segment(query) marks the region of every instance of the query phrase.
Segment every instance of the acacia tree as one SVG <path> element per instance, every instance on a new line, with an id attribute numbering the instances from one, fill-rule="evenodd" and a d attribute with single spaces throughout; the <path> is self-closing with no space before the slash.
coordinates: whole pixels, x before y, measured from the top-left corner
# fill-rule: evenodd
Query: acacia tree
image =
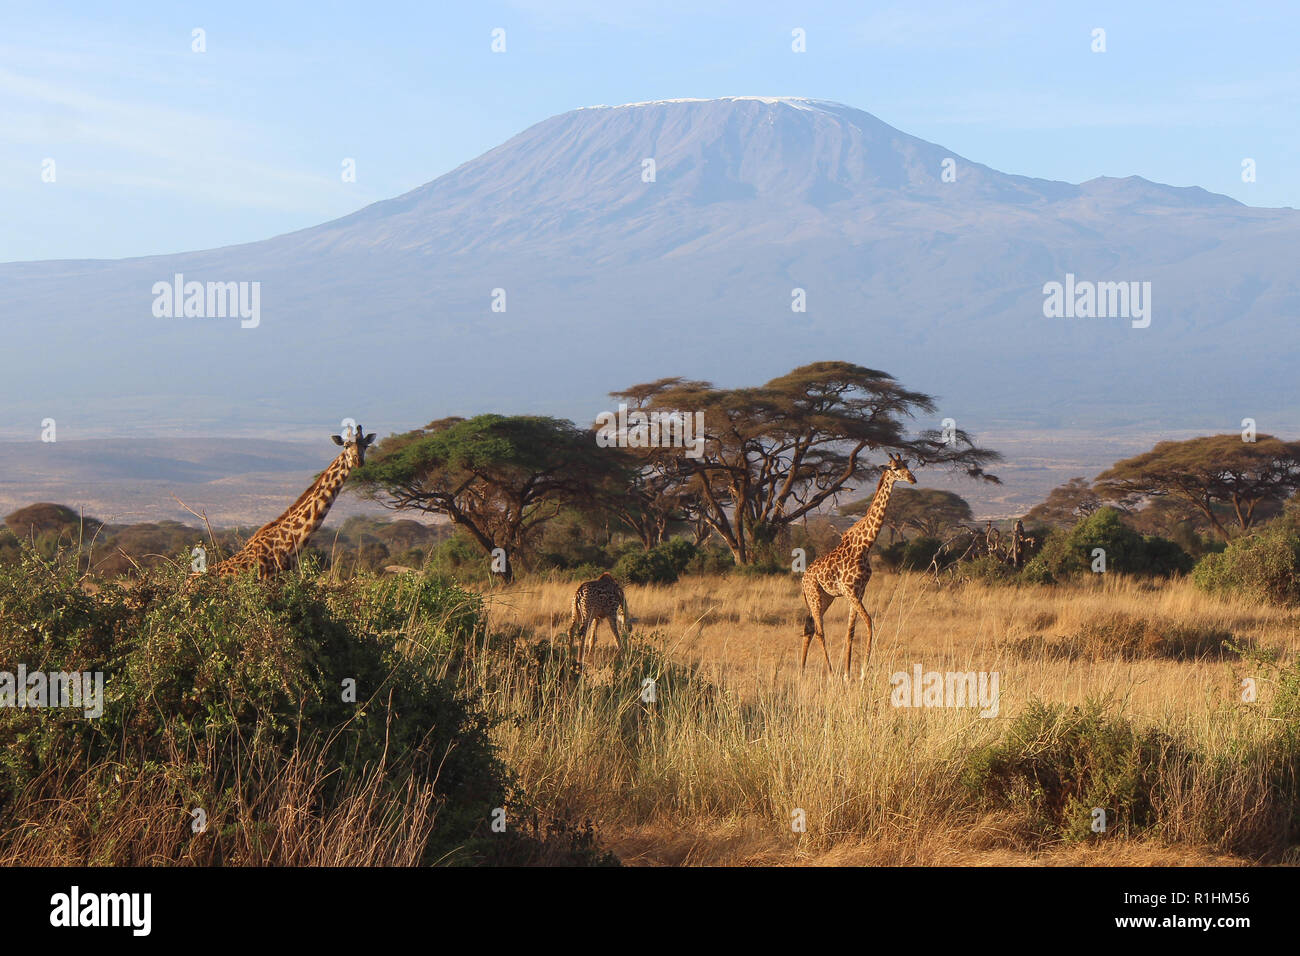
<path id="1" fill-rule="evenodd" d="M 569 506 L 586 506 L 607 484 L 626 480 L 625 458 L 596 447 L 593 433 L 561 419 L 527 416 L 481 415 L 471 419 L 446 418 L 419 429 L 385 439 L 371 451 L 364 466 L 355 470 L 350 479 L 366 497 L 381 501 L 388 508 L 446 515 L 489 555 L 499 548 L 505 555 L 499 571 L 505 581 L 513 579 L 515 555 L 523 550 L 531 534 Z"/>
<path id="2" fill-rule="evenodd" d="M 1085 477 L 1076 477 L 1050 491 L 1046 499 L 1032 508 L 1025 516 L 1025 521 L 1030 523 L 1069 528 L 1098 510 L 1103 504 L 1103 500 Z"/>
<path id="3" fill-rule="evenodd" d="M 1262 513 L 1261 504 L 1279 504 L 1300 488 L 1300 442 L 1284 442 L 1270 435 L 1258 435 L 1254 442 L 1247 442 L 1234 433 L 1159 443 L 1150 451 L 1119 462 L 1096 479 L 1097 492 L 1127 502 L 1167 496 L 1181 499 L 1199 511 L 1225 541 L 1229 538 L 1228 525 L 1235 520 L 1239 532 L 1248 530 Z M 1216 505 L 1226 505 L 1229 517 L 1225 523 Z"/>
<path id="4" fill-rule="evenodd" d="M 647 444 L 642 447 L 625 449 L 632 475 L 624 488 L 611 488 L 602 500 L 603 507 L 636 534 L 646 551 L 664 542 L 673 526 L 689 526 L 693 531 L 694 543 L 698 545 L 709 535 L 710 529 L 704 520 L 697 480 L 690 470 L 682 467 L 679 461 L 685 451 L 681 448 Z M 707 382 L 685 382 L 678 377 L 632 387 L 624 391 L 610 393 L 611 397 L 627 405 L 631 412 L 650 412 L 653 397 L 670 387 L 709 387 Z M 717 500 L 727 501 L 727 490 L 720 485 L 714 489 Z"/>
<path id="5" fill-rule="evenodd" d="M 934 412 L 932 397 L 902 388 L 889 374 L 844 362 L 820 362 L 800 367 L 757 388 L 717 389 L 709 383 L 672 378 L 624 390 L 623 395 L 639 395 L 645 409 L 704 413 L 704 444 L 699 458 L 676 452 L 674 469 L 691 480 L 687 487 L 703 521 L 726 543 L 738 564 L 751 564 L 758 546 L 774 541 L 777 533 L 850 489 L 850 485 L 875 473 L 869 457 L 873 451 L 894 451 L 911 459 L 915 465 L 942 464 L 965 469 L 971 476 L 997 481 L 982 470 L 1000 455 L 975 446 L 964 431 L 953 431 L 947 441 L 934 429 L 908 438 L 903 421 L 918 412 Z"/>
<path id="6" fill-rule="evenodd" d="M 939 489 L 926 489 L 896 486 L 891 495 L 885 521 L 892 533 L 905 540 L 910 529 L 925 537 L 938 538 L 946 531 L 964 522 L 973 520 L 973 512 L 968 502 L 956 493 Z M 868 497 L 842 506 L 839 510 L 843 516 L 862 516 L 870 507 L 872 498 Z"/>

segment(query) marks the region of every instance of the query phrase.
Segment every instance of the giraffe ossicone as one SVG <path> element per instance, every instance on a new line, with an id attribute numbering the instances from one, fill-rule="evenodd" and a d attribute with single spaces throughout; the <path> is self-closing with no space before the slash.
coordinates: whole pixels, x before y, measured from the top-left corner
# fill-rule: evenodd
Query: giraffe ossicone
<path id="1" fill-rule="evenodd" d="M 325 470 L 282 515 L 260 528 L 235 555 L 215 566 L 213 572 L 221 576 L 231 576 L 252 571 L 263 581 L 295 566 L 300 552 L 315 531 L 319 529 L 343 485 L 353 470 L 364 464 L 366 450 L 375 440 L 375 433 L 367 435 L 358 423 L 354 428 L 350 425 L 343 435 L 335 434 L 330 438 L 343 449 Z"/>

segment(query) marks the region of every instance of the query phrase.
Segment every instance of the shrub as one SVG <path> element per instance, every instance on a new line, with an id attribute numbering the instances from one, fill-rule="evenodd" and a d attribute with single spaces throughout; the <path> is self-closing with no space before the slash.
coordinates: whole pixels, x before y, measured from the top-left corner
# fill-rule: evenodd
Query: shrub
<path id="1" fill-rule="evenodd" d="M 944 544 L 939 539 L 931 537 L 918 537 L 907 542 L 903 550 L 899 564 L 899 570 L 925 571 L 929 568 L 937 555 L 940 569 L 948 567 L 956 560 L 956 556 L 946 552 L 940 552 Z"/>
<path id="2" fill-rule="evenodd" d="M 428 569 L 436 573 L 452 576 L 459 580 L 476 581 L 488 581 L 491 577 L 491 562 L 489 557 L 478 544 L 463 533 L 458 532 L 432 550 L 428 560 Z"/>
<path id="3" fill-rule="evenodd" d="M 698 554 L 698 548 L 692 543 L 683 538 L 675 537 L 657 546 L 654 550 L 661 551 L 677 575 L 684 574 Z"/>
<path id="4" fill-rule="evenodd" d="M 959 570 L 961 580 L 976 581 L 988 584 L 1013 584 L 1019 581 L 1020 576 L 1015 568 L 996 556 L 985 554 L 961 564 Z"/>
<path id="5" fill-rule="evenodd" d="M 1075 660 L 1125 659 L 1129 660 L 1162 658 L 1180 660 L 1229 657 L 1237 653 L 1234 634 L 1213 625 L 1186 624 L 1163 618 L 1138 617 L 1120 612 L 1109 612 L 1088 620 L 1074 633 L 1051 641 L 1040 634 L 1031 635 L 1010 644 L 1010 648 L 1018 657 Z"/>
<path id="6" fill-rule="evenodd" d="M 1049 585 L 1054 583 L 1055 579 L 1050 569 L 1048 558 L 1041 552 L 1033 558 L 1026 562 L 1020 573 L 1020 580 L 1027 584 Z"/>
<path id="7" fill-rule="evenodd" d="M 742 565 L 734 567 L 734 573 L 747 576 L 764 576 L 787 575 L 791 573 L 791 566 L 787 564 L 776 564 L 769 559 L 755 562 L 747 565 Z"/>
<path id="8" fill-rule="evenodd" d="M 597 578 L 609 569 L 598 564 L 588 563 L 576 566 L 565 571 L 564 577 L 577 581 L 582 581 L 591 580 Z"/>
<path id="9" fill-rule="evenodd" d="M 1186 757 L 1170 738 L 1154 730 L 1136 731 L 1126 718 L 1109 715 L 1102 703 L 1090 702 L 1081 708 L 1035 702 L 1014 720 L 1002 740 L 973 752 L 967 759 L 960 782 L 982 808 L 1010 810 L 1023 815 L 1045 842 L 1055 838 L 1077 841 L 1092 837 L 1093 808 L 1103 808 L 1107 815 L 1107 832 L 1132 836 L 1157 822 L 1153 801 L 1164 764 Z"/>
<path id="10" fill-rule="evenodd" d="M 32 830 L 29 815 L 70 798 L 66 767 L 79 767 L 76 785 L 86 840 L 123 815 L 124 802 L 148 796 L 176 810 L 172 835 L 188 835 L 184 807 L 204 807 L 210 824 L 201 842 L 172 838 L 149 851 L 160 859 L 212 862 L 276 862 L 275 850 L 259 842 L 258 828 L 276 829 L 277 810 L 263 801 L 268 784 L 290 768 L 321 767 L 300 813 L 322 820 L 364 790 L 381 806 L 403 806 L 412 793 L 427 793 L 436 822 L 421 845 L 423 860 L 472 859 L 483 849 L 491 809 L 506 802 L 510 783 L 488 740 L 489 719 L 443 675 L 448 650 L 469 644 L 482 624 L 482 605 L 450 583 L 429 579 L 348 582 L 340 591 L 304 575 L 283 577 L 274 586 L 204 577 L 185 587 L 183 573 L 158 574 L 133 592 L 108 584 L 93 599 L 80 592 L 75 562 L 66 558 L 49 563 L 28 552 L 20 567 L 0 568 L 0 666 L 12 671 L 20 661 L 31 671 L 101 671 L 105 679 L 103 715 L 91 720 L 79 710 L 0 709 L 0 828 L 8 838 Z M 141 862 L 112 848 L 101 862 Z M 345 699 L 345 681 L 355 681 L 355 702 Z"/>
<path id="11" fill-rule="evenodd" d="M 875 552 L 882 566 L 887 570 L 895 572 L 899 570 L 908 541 L 901 539 L 879 549 Z"/>
<path id="12" fill-rule="evenodd" d="M 733 556 L 728 548 L 716 545 L 707 545 L 703 547 L 696 547 L 696 553 L 686 567 L 686 574 L 725 574 L 735 569 L 736 565 Z"/>
<path id="13" fill-rule="evenodd" d="M 1176 543 L 1154 536 L 1143 536 L 1126 525 L 1117 509 L 1105 507 L 1081 521 L 1068 531 L 1054 531 L 1044 543 L 1041 552 L 1025 565 L 1025 580 L 1037 583 L 1047 583 L 1092 571 L 1094 549 L 1100 548 L 1105 551 L 1107 571 L 1139 575 L 1168 576 L 1189 571 L 1192 567 L 1191 558 Z"/>
<path id="14" fill-rule="evenodd" d="M 650 551 L 639 550 L 626 553 L 615 563 L 612 573 L 618 580 L 638 584 L 661 583 L 666 584 L 676 582 L 678 573 L 668 555 L 657 548 Z"/>
<path id="15" fill-rule="evenodd" d="M 647 551 L 631 545 L 619 558 L 615 564 L 612 573 L 621 580 L 637 584 L 657 583 L 672 584 L 689 568 L 699 555 L 697 546 L 682 538 L 672 538 Z"/>
<path id="16" fill-rule="evenodd" d="M 1300 536 L 1283 522 L 1278 522 L 1257 533 L 1235 539 L 1222 553 L 1205 555 L 1193 570 L 1193 583 L 1204 591 L 1236 593 L 1262 600 L 1285 604 L 1300 603 Z"/>

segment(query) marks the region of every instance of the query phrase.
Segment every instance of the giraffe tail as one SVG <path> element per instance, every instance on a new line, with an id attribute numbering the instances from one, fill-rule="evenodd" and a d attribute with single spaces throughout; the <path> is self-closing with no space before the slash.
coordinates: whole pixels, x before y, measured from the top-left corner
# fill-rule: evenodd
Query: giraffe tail
<path id="1" fill-rule="evenodd" d="M 815 626 L 813 618 L 810 614 L 805 616 L 803 628 L 803 633 L 805 637 L 812 637 L 815 633 Z"/>

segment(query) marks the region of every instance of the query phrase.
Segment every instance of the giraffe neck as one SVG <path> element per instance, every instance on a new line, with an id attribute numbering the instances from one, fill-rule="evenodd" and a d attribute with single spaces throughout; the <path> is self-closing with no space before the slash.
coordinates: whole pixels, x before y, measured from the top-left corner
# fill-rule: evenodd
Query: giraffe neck
<path id="1" fill-rule="evenodd" d="M 277 522 L 278 526 L 288 532 L 293 549 L 301 547 L 320 526 L 352 469 L 347 463 L 346 452 L 342 452 L 286 512 Z"/>
<path id="2" fill-rule="evenodd" d="M 889 498 L 896 479 L 888 469 L 881 477 L 876 489 L 871 505 L 865 515 L 847 530 L 842 537 L 840 546 L 857 551 L 865 551 L 871 548 L 881 528 Z"/>

